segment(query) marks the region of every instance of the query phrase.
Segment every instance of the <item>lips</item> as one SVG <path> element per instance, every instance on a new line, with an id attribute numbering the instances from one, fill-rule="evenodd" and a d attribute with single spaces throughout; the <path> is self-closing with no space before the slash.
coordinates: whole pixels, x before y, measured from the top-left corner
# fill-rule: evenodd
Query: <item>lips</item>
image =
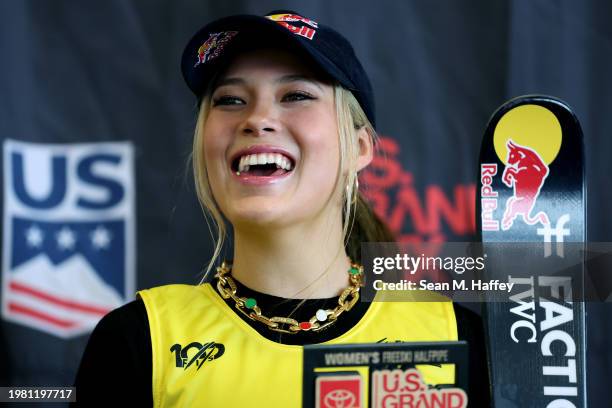
<path id="1" fill-rule="evenodd" d="M 240 157 L 236 167 L 236 162 L 232 163 L 232 170 L 236 170 L 240 172 L 258 171 L 259 172 L 272 171 L 277 169 L 280 170 L 290 171 L 293 167 L 290 159 L 279 153 L 259 153 L 255 154 L 247 154 Z M 262 173 L 264 175 L 268 174 Z"/>
<path id="2" fill-rule="evenodd" d="M 246 149 L 242 149 L 232 155 L 231 164 L 231 168 L 232 174 L 242 182 L 249 184 L 265 184 L 275 182 L 286 177 L 291 173 L 295 166 L 296 161 L 292 154 L 286 150 L 278 147 L 261 145 L 259 146 L 252 146 Z"/>

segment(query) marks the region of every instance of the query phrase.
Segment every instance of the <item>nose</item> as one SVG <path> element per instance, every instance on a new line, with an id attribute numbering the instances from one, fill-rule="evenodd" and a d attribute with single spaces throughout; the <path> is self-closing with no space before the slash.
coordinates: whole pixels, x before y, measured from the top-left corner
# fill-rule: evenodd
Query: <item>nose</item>
<path id="1" fill-rule="evenodd" d="M 252 103 L 252 107 L 248 111 L 240 130 L 242 134 L 252 136 L 261 136 L 278 131 L 280 126 L 276 111 L 273 102 L 262 100 L 257 100 Z"/>

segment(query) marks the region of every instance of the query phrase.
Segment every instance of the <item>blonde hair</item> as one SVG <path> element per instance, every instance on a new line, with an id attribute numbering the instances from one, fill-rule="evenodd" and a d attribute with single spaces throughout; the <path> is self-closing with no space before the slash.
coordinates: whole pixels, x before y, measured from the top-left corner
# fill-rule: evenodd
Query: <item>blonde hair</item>
<path id="1" fill-rule="evenodd" d="M 360 148 L 358 136 L 358 131 L 364 128 L 374 144 L 377 136 L 375 130 L 353 94 L 348 90 L 339 85 L 334 85 L 334 92 L 335 105 L 337 117 L 339 140 L 339 175 L 335 191 L 339 188 L 345 189 L 343 200 L 343 239 L 345 248 L 354 261 L 359 261 L 360 250 L 353 245 L 359 245 L 359 238 L 356 244 L 351 244 L 356 239 L 349 239 L 356 219 L 360 225 L 360 235 L 362 239 L 371 240 L 392 240 L 392 236 L 382 222 L 376 217 L 355 187 L 357 175 L 356 168 Z M 215 243 L 214 252 L 205 270 L 202 282 L 204 282 L 219 258 L 227 235 L 227 227 L 223 215 L 214 199 L 209 182 L 204 156 L 203 131 L 211 104 L 209 96 L 203 98 L 195 128 L 192 157 L 196 191 L 201 206 L 204 212 L 210 233 Z M 379 235 L 382 230 L 384 235 Z"/>

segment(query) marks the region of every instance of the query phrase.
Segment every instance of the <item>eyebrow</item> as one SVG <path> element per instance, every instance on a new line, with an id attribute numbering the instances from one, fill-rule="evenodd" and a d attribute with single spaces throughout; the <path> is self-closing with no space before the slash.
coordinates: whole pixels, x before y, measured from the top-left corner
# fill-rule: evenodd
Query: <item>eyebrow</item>
<path id="1" fill-rule="evenodd" d="M 294 82 L 303 81 L 311 83 L 320 89 L 323 90 L 323 89 L 319 83 L 311 77 L 307 76 L 296 74 L 282 76 L 273 82 L 280 83 L 289 83 Z M 214 86 L 213 91 L 220 87 L 230 85 L 245 85 L 246 81 L 240 77 L 226 77 L 219 80 L 218 83 Z"/>

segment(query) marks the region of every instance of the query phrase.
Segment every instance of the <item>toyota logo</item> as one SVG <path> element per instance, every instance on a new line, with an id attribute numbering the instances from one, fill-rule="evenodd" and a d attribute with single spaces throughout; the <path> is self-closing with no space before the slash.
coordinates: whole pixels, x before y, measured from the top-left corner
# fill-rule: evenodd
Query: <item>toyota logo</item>
<path id="1" fill-rule="evenodd" d="M 356 398 L 354 394 L 347 390 L 342 389 L 329 392 L 324 398 L 325 408 L 350 408 L 355 404 Z"/>

